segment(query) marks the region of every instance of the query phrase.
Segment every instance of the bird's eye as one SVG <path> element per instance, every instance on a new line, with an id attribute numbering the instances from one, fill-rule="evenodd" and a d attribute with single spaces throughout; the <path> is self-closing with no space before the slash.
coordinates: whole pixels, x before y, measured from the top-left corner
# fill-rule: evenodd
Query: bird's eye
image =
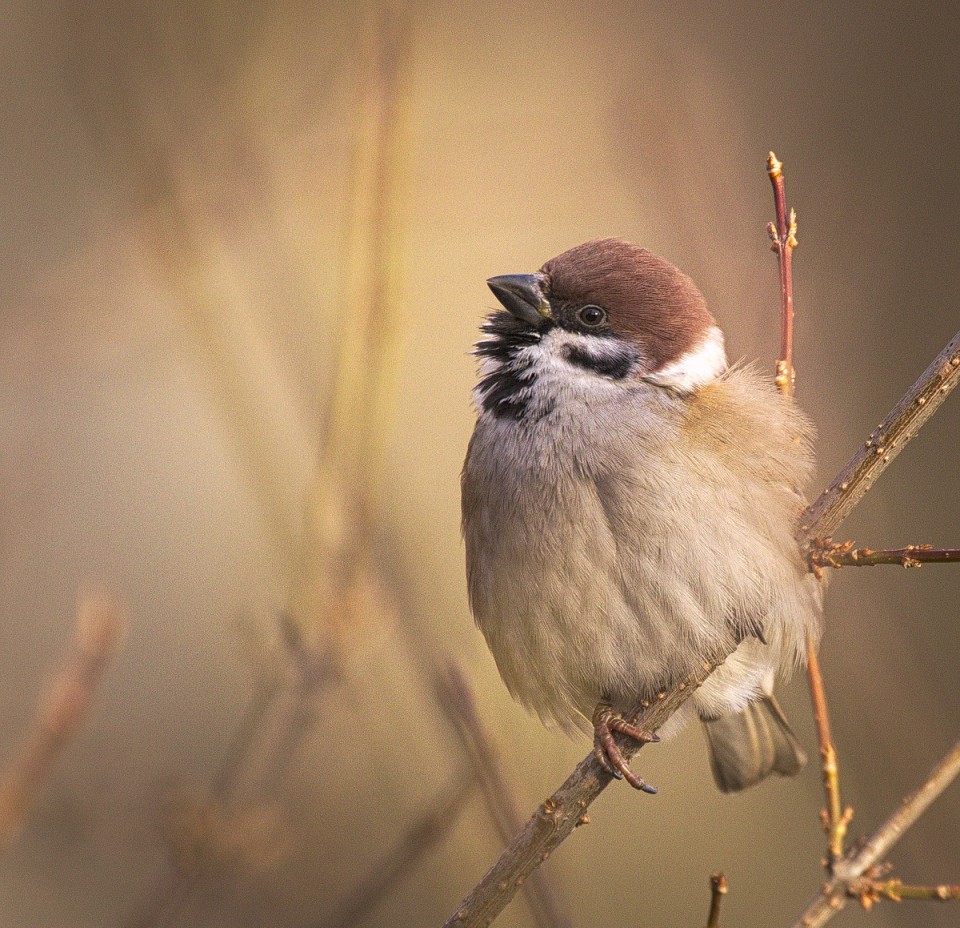
<path id="1" fill-rule="evenodd" d="M 594 305 L 588 305 L 581 308 L 578 313 L 579 320 L 585 325 L 591 327 L 596 327 L 602 324 L 606 320 L 607 316 L 606 312 L 601 307 Z"/>

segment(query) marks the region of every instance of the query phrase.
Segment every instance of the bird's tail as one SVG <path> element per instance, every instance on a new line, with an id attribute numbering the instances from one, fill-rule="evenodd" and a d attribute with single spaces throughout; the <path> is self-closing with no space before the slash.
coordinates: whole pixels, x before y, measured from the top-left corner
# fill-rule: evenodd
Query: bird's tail
<path id="1" fill-rule="evenodd" d="M 796 774 L 803 768 L 807 758 L 775 698 L 771 695 L 765 695 L 750 703 L 740 712 L 727 714 L 715 719 L 703 720 L 710 750 L 711 766 L 715 780 L 720 790 L 726 793 L 740 791 L 756 784 L 772 773 L 791 776 Z"/>

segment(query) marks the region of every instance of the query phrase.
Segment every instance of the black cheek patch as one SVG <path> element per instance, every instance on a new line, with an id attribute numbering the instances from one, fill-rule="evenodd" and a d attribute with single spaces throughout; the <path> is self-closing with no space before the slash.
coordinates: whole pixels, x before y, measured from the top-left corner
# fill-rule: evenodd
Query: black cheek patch
<path id="1" fill-rule="evenodd" d="M 566 348 L 565 356 L 568 361 L 577 366 L 603 376 L 616 380 L 624 379 L 632 370 L 635 359 L 630 352 L 618 350 L 605 352 L 600 355 L 594 355 L 577 346 L 571 345 Z"/>

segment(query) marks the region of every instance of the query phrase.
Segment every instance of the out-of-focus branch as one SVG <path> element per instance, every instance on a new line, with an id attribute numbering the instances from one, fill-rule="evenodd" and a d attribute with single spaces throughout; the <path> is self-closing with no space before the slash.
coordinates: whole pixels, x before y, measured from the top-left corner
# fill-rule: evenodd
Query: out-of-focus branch
<path id="1" fill-rule="evenodd" d="M 506 845 L 524 824 L 513 792 L 502 774 L 493 744 L 480 719 L 468 681 L 459 666 L 452 659 L 447 667 L 436 674 L 435 685 L 438 703 L 446 713 L 478 781 L 489 814 L 500 838 Z M 571 923 L 563 908 L 558 891 L 547 873 L 537 868 L 523 884 L 524 894 L 539 928 L 568 928 Z"/>
<path id="2" fill-rule="evenodd" d="M 85 593 L 80 598 L 73 641 L 63 665 L 41 693 L 35 718 L 0 785 L 0 850 L 8 847 L 20 833 L 29 814 L 64 750 L 91 713 L 96 691 L 108 666 L 119 650 L 126 626 L 126 611 L 118 598 L 105 593 Z"/>
<path id="3" fill-rule="evenodd" d="M 711 902 L 709 911 L 708 920 L 706 928 L 719 928 L 721 904 L 724 896 L 728 893 L 728 885 L 725 876 L 721 873 L 715 873 L 710 877 L 711 895 Z"/>
<path id="4" fill-rule="evenodd" d="M 414 868 L 421 859 L 447 836 L 457 821 L 458 815 L 476 787 L 478 781 L 473 771 L 464 771 L 457 775 L 444 794 L 432 800 L 429 809 L 408 828 L 394 846 L 361 881 L 350 896 L 332 916 L 316 923 L 316 928 L 351 928 L 361 922 Z"/>
<path id="5" fill-rule="evenodd" d="M 850 895 L 860 899 L 860 889 L 864 886 L 860 881 L 872 867 L 881 862 L 891 848 L 933 802 L 953 781 L 960 773 L 960 740 L 944 757 L 917 791 L 904 799 L 898 808 L 876 832 L 861 845 L 850 850 L 835 864 L 833 877 L 792 924 L 791 928 L 820 928 L 842 909 Z M 923 898 L 938 898 L 936 895 Z"/>
<path id="6" fill-rule="evenodd" d="M 930 545 L 912 545 L 899 549 L 874 550 L 867 548 L 855 548 L 853 540 L 835 544 L 830 538 L 815 541 L 811 543 L 808 558 L 811 568 L 815 571 L 825 568 L 840 568 L 850 566 L 861 567 L 865 566 L 896 565 L 906 568 L 918 568 L 927 563 L 960 563 L 960 549 L 934 548 Z"/>

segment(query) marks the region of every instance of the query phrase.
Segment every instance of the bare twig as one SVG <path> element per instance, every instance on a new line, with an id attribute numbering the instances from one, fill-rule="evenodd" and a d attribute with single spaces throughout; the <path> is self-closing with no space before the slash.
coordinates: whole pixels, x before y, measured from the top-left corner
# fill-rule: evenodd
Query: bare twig
<path id="1" fill-rule="evenodd" d="M 767 170 L 773 187 L 776 221 L 769 224 L 768 229 L 772 243 L 771 248 L 777 254 L 780 282 L 781 304 L 781 354 L 776 366 L 775 384 L 785 396 L 793 396 L 796 374 L 793 364 L 793 328 L 794 310 L 792 288 L 792 252 L 798 243 L 796 238 L 797 228 L 796 213 L 792 208 L 787 215 L 782 164 L 771 150 L 768 157 Z"/>
<path id="2" fill-rule="evenodd" d="M 847 828 L 853 816 L 853 808 L 842 806 L 839 784 L 839 772 L 836 749 L 832 741 L 827 703 L 817 649 L 813 642 L 808 642 L 807 663 L 807 675 L 822 760 L 822 770 L 826 807 L 821 814 L 823 825 L 828 838 L 827 864 L 830 869 L 842 855 Z"/>
<path id="3" fill-rule="evenodd" d="M 125 609 L 116 597 L 103 593 L 86 593 L 80 598 L 74 635 L 69 654 L 61 668 L 41 693 L 34 721 L 0 783 L 0 849 L 6 849 L 19 835 L 31 810 L 64 750 L 91 712 L 96 691 L 110 662 L 118 651 L 126 626 Z"/>
<path id="4" fill-rule="evenodd" d="M 709 911 L 708 920 L 706 928 L 719 928 L 720 913 L 722 900 L 728 891 L 728 885 L 725 876 L 721 873 L 715 873 L 710 877 L 711 895 L 711 902 Z"/>
<path id="5" fill-rule="evenodd" d="M 477 778 L 469 771 L 464 771 L 456 776 L 443 795 L 431 801 L 430 807 L 402 836 L 396 844 L 363 879 L 350 896 L 333 915 L 317 923 L 317 928 L 349 928 L 360 923 L 416 865 L 418 861 L 447 835 L 457 820 L 458 814 L 477 786 Z"/>
<path id="6" fill-rule="evenodd" d="M 960 899 L 960 885 L 919 886 L 903 884 L 901 880 L 895 879 L 882 881 L 866 877 L 856 883 L 848 886 L 847 895 L 858 900 L 864 909 L 869 910 L 875 902 L 885 899 L 896 902 L 908 900 L 951 901 Z"/>
<path id="7" fill-rule="evenodd" d="M 882 860 L 897 841 L 960 773 L 960 741 L 958 741 L 933 770 L 922 786 L 913 794 L 905 798 L 899 807 L 875 833 L 861 846 L 852 849 L 835 864 L 833 877 L 810 903 L 802 914 L 792 924 L 791 928 L 820 928 L 844 907 L 851 892 L 859 898 L 856 888 L 860 879 L 875 865 Z"/>
<path id="8" fill-rule="evenodd" d="M 811 568 L 815 571 L 828 567 L 833 568 L 887 565 L 897 565 L 907 568 L 918 568 L 927 563 L 960 563 L 960 549 L 952 549 L 934 548 L 930 545 L 912 545 L 899 549 L 874 550 L 867 548 L 855 548 L 853 540 L 835 544 L 830 538 L 817 541 L 811 544 L 808 557 Z"/>
<path id="9" fill-rule="evenodd" d="M 841 856 L 847 827 L 853 815 L 852 808 L 843 809 L 840 791 L 837 753 L 831 737 L 828 707 L 818 652 L 818 642 L 808 635 L 806 672 L 815 719 L 822 764 L 822 774 L 826 805 L 821 814 L 823 825 L 828 838 L 827 863 L 829 868 Z M 792 398 L 795 391 L 796 374 L 792 361 L 793 333 L 792 252 L 796 244 L 797 221 L 795 211 L 791 209 L 787 220 L 783 166 L 771 150 L 766 167 L 773 186 L 776 217 L 776 223 L 768 226 L 780 272 L 781 336 L 781 358 L 777 361 L 775 383 L 784 396 Z M 819 580 L 823 574 L 814 568 Z"/>
<path id="10" fill-rule="evenodd" d="M 524 824 L 513 792 L 502 774 L 493 745 L 480 719 L 467 679 L 457 664 L 452 660 L 445 670 L 438 673 L 435 680 L 438 702 L 447 715 L 476 776 L 489 814 L 500 838 L 506 845 Z M 564 911 L 556 888 L 546 873 L 538 868 L 523 885 L 524 893 L 536 923 L 541 928 L 568 928 L 570 920 Z"/>

